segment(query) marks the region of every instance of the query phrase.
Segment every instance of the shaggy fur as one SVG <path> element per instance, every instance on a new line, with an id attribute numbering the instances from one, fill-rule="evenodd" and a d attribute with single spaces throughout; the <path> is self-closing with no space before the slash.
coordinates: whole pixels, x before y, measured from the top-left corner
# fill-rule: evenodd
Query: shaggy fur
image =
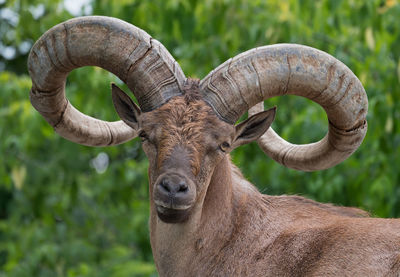
<path id="1" fill-rule="evenodd" d="M 161 167 L 163 162 L 169 158 L 174 149 L 178 145 L 186 149 L 189 155 L 193 175 L 198 175 L 201 163 L 201 154 L 204 150 L 205 143 L 204 134 L 211 126 L 215 125 L 215 120 L 206 120 L 211 117 L 212 110 L 202 101 L 197 93 L 199 80 L 193 79 L 189 79 L 184 88 L 185 92 L 184 97 L 177 97 L 173 99 L 167 104 L 152 112 L 148 119 L 149 122 L 158 122 L 152 127 L 160 129 L 158 141 L 158 153 L 157 166 Z"/>

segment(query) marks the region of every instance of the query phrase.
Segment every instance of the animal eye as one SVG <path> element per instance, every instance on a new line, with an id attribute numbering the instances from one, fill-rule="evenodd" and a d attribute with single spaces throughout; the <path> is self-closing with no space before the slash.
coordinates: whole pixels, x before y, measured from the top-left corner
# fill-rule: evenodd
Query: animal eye
<path id="1" fill-rule="evenodd" d="M 221 143 L 219 147 L 221 151 L 225 152 L 230 148 L 230 144 L 228 142 L 225 142 Z"/>
<path id="2" fill-rule="evenodd" d="M 147 133 L 144 131 L 140 131 L 138 135 L 140 138 L 142 142 L 148 139 Z"/>

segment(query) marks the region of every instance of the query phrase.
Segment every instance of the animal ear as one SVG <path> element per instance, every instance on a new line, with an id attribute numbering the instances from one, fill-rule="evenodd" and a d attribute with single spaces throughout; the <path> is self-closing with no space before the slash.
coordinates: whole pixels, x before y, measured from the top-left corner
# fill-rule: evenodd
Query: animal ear
<path id="1" fill-rule="evenodd" d="M 139 129 L 139 120 L 141 113 L 140 109 L 132 100 L 126 93 L 113 83 L 112 84 L 112 100 L 115 108 L 118 114 L 123 121 L 128 125 L 134 129 Z"/>
<path id="2" fill-rule="evenodd" d="M 252 116 L 246 120 L 235 126 L 236 131 L 234 140 L 232 144 L 232 148 L 235 148 L 241 145 L 246 144 L 258 139 L 260 137 L 266 132 L 272 123 L 275 117 L 276 111 L 276 106 L 270 109 L 256 114 Z"/>

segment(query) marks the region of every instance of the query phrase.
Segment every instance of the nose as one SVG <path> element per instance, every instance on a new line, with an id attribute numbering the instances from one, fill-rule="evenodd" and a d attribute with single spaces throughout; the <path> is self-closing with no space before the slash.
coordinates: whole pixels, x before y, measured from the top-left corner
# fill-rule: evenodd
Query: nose
<path id="1" fill-rule="evenodd" d="M 188 186 L 186 182 L 183 178 L 179 178 L 178 176 L 167 176 L 160 180 L 160 181 L 157 187 L 160 193 L 166 196 L 171 197 L 176 197 L 183 196 L 188 193 Z"/>
<path id="2" fill-rule="evenodd" d="M 172 173 L 165 173 L 164 175 L 160 175 L 155 185 L 153 192 L 153 198 L 158 217 L 161 220 L 166 223 L 175 223 L 184 222 L 188 217 L 195 202 L 196 192 L 196 188 L 191 179 L 188 178 L 180 174 Z"/>

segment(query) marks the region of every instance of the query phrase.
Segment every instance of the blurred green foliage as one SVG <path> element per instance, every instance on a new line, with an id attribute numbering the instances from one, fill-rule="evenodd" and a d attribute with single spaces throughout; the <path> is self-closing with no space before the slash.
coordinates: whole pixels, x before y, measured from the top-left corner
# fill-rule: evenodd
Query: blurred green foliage
<path id="1" fill-rule="evenodd" d="M 332 169 L 311 173 L 299 172 L 282 167 L 264 155 L 255 144 L 242 147 L 232 154 L 234 162 L 243 170 L 244 174 L 264 192 L 270 194 L 301 194 L 319 201 L 364 208 L 377 216 L 400 217 L 400 45 L 400 4 L 395 0 L 298 0 L 251 0 L 163 0 L 141 1 L 130 0 L 110 1 L 83 1 L 37 0 L 0 0 L 0 276 L 116 276 L 156 276 L 149 243 L 148 224 L 149 205 L 148 201 L 147 162 L 136 139 L 123 145 L 106 148 L 92 148 L 78 145 L 59 137 L 30 104 L 28 94 L 31 84 L 26 67 L 27 54 L 32 45 L 47 29 L 74 16 L 85 14 L 114 16 L 129 22 L 143 29 L 165 45 L 181 65 L 187 76 L 202 78 L 211 70 L 230 57 L 257 46 L 286 42 L 304 44 L 326 51 L 348 65 L 364 84 L 369 98 L 368 133 L 361 147 L 352 157 Z M 312 102 L 291 95 L 266 101 L 268 106 L 278 105 L 277 119 L 273 126 L 284 138 L 296 143 L 308 143 L 322 138 L 327 130 L 327 120 L 321 108 Z M 87 114 L 106 120 L 118 119 L 112 107 L 109 82 L 120 82 L 116 77 L 98 68 L 82 68 L 72 72 L 68 79 L 68 97 L 74 105 Z"/>

